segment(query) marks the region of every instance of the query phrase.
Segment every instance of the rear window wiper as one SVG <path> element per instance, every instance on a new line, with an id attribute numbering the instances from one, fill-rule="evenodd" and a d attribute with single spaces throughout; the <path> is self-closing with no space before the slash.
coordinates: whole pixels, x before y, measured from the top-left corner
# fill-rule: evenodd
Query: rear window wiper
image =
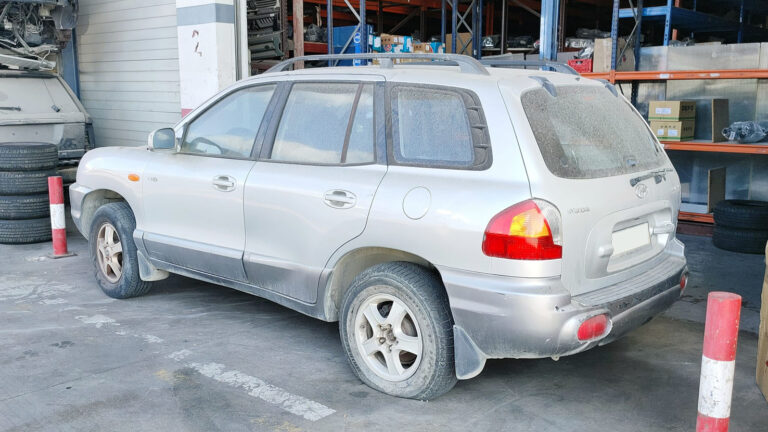
<path id="1" fill-rule="evenodd" d="M 21 111 L 21 107 L 19 106 L 0 106 L 0 110 L 13 111 Z"/>
<path id="2" fill-rule="evenodd" d="M 660 183 L 662 180 L 666 180 L 666 176 L 667 172 L 672 172 L 672 169 L 666 168 L 654 171 L 647 174 L 630 179 L 630 185 L 633 187 L 637 185 L 638 183 L 647 179 L 654 178 L 656 184 Z"/>

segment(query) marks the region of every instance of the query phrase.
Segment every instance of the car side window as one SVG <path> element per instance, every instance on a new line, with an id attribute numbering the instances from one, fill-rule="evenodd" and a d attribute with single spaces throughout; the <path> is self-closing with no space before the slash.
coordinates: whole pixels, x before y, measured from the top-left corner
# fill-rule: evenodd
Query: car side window
<path id="1" fill-rule="evenodd" d="M 276 87 L 275 85 L 261 85 L 238 90 L 224 97 L 192 121 L 188 126 L 181 147 L 181 152 L 186 153 L 210 155 L 232 158 L 250 158 L 257 133 L 265 113 Z"/>
<path id="2" fill-rule="evenodd" d="M 482 169 L 490 162 L 490 152 L 489 139 L 482 110 L 474 95 L 458 89 L 431 87 L 415 87 L 398 85 L 392 89 L 391 98 L 392 132 L 392 155 L 397 164 L 436 167 Z"/>
<path id="3" fill-rule="evenodd" d="M 270 159 L 276 161 L 326 165 L 331 164 L 353 164 L 372 163 L 374 159 L 374 131 L 373 84 L 367 83 L 323 82 L 294 83 L 288 98 L 275 137 Z"/>

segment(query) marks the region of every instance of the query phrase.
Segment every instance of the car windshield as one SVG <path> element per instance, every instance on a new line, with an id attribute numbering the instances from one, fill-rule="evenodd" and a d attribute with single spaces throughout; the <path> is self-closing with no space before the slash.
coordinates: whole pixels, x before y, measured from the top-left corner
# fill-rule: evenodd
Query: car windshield
<path id="1" fill-rule="evenodd" d="M 624 98 L 618 97 L 603 87 L 581 85 L 556 87 L 556 97 L 543 88 L 529 90 L 522 95 L 521 101 L 542 155 L 549 170 L 558 177 L 583 179 L 604 177 L 627 174 L 659 167 L 665 160 L 664 153 L 642 118 L 632 109 Z"/>

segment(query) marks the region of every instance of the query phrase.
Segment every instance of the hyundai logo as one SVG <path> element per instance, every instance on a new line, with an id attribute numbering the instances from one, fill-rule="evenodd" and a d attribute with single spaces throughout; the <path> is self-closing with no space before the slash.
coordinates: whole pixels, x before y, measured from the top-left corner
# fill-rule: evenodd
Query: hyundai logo
<path id="1" fill-rule="evenodd" d="M 642 183 L 638 183 L 634 188 L 636 196 L 641 199 L 643 199 L 647 196 L 648 192 L 648 188 L 646 184 Z"/>

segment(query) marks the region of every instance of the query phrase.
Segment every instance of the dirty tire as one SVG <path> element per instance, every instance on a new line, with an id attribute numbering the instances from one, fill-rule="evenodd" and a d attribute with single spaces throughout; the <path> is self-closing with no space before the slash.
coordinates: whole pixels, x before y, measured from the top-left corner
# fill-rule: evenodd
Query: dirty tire
<path id="1" fill-rule="evenodd" d="M 718 225 L 735 228 L 762 230 L 768 230 L 768 202 L 753 200 L 725 200 L 717 203 L 713 211 L 714 221 Z"/>
<path id="2" fill-rule="evenodd" d="M 40 218 L 21 220 L 0 220 L 0 244 L 24 244 L 45 242 L 50 241 L 52 237 L 50 220 L 49 216 L 44 218 Z"/>
<path id="3" fill-rule="evenodd" d="M 27 195 L 32 194 L 47 193 L 48 189 L 48 177 L 57 175 L 57 170 L 47 170 L 43 171 L 0 171 L 0 195 Z"/>
<path id="4" fill-rule="evenodd" d="M 118 299 L 125 299 L 145 294 L 151 289 L 151 283 L 140 280 L 136 245 L 133 239 L 133 233 L 135 229 L 135 217 L 129 205 L 124 202 L 116 202 L 103 205 L 94 214 L 89 232 L 89 248 L 97 282 L 102 291 L 110 297 Z M 111 282 L 101 269 L 97 249 L 98 236 L 99 230 L 107 223 L 114 227 L 119 237 L 122 248 L 122 273 L 117 281 Z"/>
<path id="5" fill-rule="evenodd" d="M 49 216 L 50 208 L 48 194 L 36 194 L 34 195 L 4 196 L 0 196 L 0 219 L 13 220 L 41 218 Z"/>
<path id="6" fill-rule="evenodd" d="M 340 331 L 342 343 L 353 371 L 364 383 L 372 388 L 393 396 L 422 400 L 430 400 L 444 394 L 454 387 L 457 381 L 454 368 L 453 321 L 447 296 L 439 277 L 436 273 L 418 265 L 406 262 L 392 262 L 376 265 L 366 270 L 357 277 L 343 299 L 340 314 Z M 355 339 L 356 326 L 355 321 L 358 311 L 368 297 L 381 294 L 393 296 L 409 308 L 418 326 L 423 347 L 420 361 L 414 374 L 403 381 L 394 381 L 386 380 L 377 374 L 366 364 Z"/>
<path id="7" fill-rule="evenodd" d="M 768 230 L 748 230 L 715 225 L 713 235 L 713 244 L 718 248 L 730 251 L 737 252 L 755 254 L 763 254 L 765 250 L 768 239 Z"/>
<path id="8" fill-rule="evenodd" d="M 58 148 L 55 144 L 41 143 L 0 143 L 0 170 L 9 171 L 31 171 L 46 170 L 56 168 L 58 161 Z"/>

